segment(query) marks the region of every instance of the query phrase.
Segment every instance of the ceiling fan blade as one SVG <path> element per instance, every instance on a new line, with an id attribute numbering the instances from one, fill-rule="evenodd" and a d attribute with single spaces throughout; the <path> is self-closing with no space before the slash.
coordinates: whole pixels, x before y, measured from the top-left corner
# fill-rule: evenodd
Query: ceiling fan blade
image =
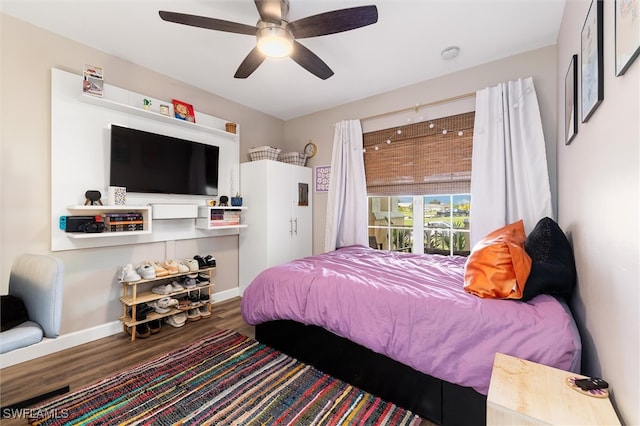
<path id="1" fill-rule="evenodd" d="M 179 13 L 166 11 L 159 11 L 159 15 L 163 20 L 176 23 L 202 28 L 226 32 L 251 35 L 255 35 L 258 27 L 233 22 L 206 17 Z"/>
<path id="2" fill-rule="evenodd" d="M 342 9 L 311 16 L 297 20 L 288 24 L 288 27 L 292 32 L 296 39 L 327 35 L 351 30 L 376 23 L 378 19 L 377 7 L 373 5 Z"/>
<path id="3" fill-rule="evenodd" d="M 253 0 L 257 8 L 262 21 L 263 21 L 280 25 L 284 14 L 286 17 L 286 13 L 281 9 L 285 4 L 279 0 Z"/>
<path id="4" fill-rule="evenodd" d="M 259 51 L 257 47 L 254 47 L 251 51 L 245 58 L 238 68 L 233 78 L 243 79 L 249 77 L 262 63 L 265 60 L 266 56 Z"/>
<path id="5" fill-rule="evenodd" d="M 335 73 L 328 67 L 328 65 L 306 47 L 294 40 L 294 46 L 292 54 L 290 56 L 293 60 L 305 69 L 324 81 Z"/>

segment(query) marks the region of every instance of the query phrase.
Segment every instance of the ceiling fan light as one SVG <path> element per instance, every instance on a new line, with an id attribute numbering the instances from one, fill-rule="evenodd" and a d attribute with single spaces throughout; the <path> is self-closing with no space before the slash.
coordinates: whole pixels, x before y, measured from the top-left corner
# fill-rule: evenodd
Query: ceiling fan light
<path id="1" fill-rule="evenodd" d="M 267 26 L 263 28 L 259 28 L 257 35 L 257 48 L 266 56 L 272 58 L 281 58 L 289 56 L 293 50 L 293 37 L 291 33 L 285 29 L 279 26 Z"/>

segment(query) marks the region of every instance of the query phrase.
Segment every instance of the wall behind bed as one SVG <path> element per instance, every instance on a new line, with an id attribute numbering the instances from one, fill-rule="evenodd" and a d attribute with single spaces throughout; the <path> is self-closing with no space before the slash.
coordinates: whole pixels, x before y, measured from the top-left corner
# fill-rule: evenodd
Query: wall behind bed
<path id="1" fill-rule="evenodd" d="M 624 424 L 640 425 L 640 386 L 640 312 L 639 231 L 640 213 L 639 207 L 640 133 L 640 58 L 636 60 L 622 77 L 615 77 L 614 1 L 606 0 L 604 6 L 604 100 L 586 123 L 579 122 L 578 133 L 570 145 L 558 144 L 558 166 L 559 224 L 568 232 L 575 252 L 578 276 L 577 292 L 572 303 L 583 340 L 583 367 L 586 374 L 602 376 L 612 385 L 613 399 Z M 572 54 L 580 54 L 581 31 L 590 5 L 590 1 L 567 1 L 558 40 L 557 76 L 558 84 L 558 140 L 562 138 L 562 114 L 564 79 Z"/>

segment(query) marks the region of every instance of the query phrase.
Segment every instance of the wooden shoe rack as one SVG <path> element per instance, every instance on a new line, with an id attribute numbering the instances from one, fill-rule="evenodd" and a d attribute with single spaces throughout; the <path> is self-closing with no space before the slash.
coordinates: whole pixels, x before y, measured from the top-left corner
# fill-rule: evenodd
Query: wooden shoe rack
<path id="1" fill-rule="evenodd" d="M 123 324 L 123 333 L 131 333 L 131 341 L 136 340 L 135 325 L 170 316 L 182 312 L 186 312 L 172 307 L 168 313 L 161 314 L 154 311 L 148 314 L 145 320 L 136 321 L 136 312 L 139 304 L 152 302 L 167 297 L 175 298 L 180 295 L 199 290 L 208 292 L 209 296 L 209 302 L 206 307 L 211 313 L 212 305 L 212 289 L 215 284 L 213 281 L 213 275 L 215 267 L 201 268 L 198 272 L 192 271 L 185 273 L 172 274 L 152 279 L 144 279 L 134 282 L 128 282 L 120 281 L 122 288 L 122 297 L 119 298 L 123 305 L 123 310 L 120 320 Z M 209 284 L 179 291 L 164 295 L 151 292 L 152 287 L 170 283 L 180 277 L 192 274 L 205 272 L 209 275 Z M 206 303 L 201 303 L 190 306 L 190 309 L 198 309 Z"/>

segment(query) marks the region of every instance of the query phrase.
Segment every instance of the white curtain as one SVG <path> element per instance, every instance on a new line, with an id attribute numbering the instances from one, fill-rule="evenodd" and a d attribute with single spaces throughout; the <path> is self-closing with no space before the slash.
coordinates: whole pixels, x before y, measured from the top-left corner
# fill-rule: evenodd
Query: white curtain
<path id="1" fill-rule="evenodd" d="M 538 220 L 546 216 L 553 218 L 544 138 L 537 97 L 532 78 L 530 77 L 483 89 L 476 93 L 476 105 L 472 161 L 471 196 L 471 240 L 472 246 L 490 232 L 507 224 L 523 219 L 527 234 L 532 230 Z"/>
<path id="2" fill-rule="evenodd" d="M 335 124 L 335 128 L 330 179 L 327 206 L 325 242 L 325 251 L 331 251 L 340 247 L 357 244 L 368 245 L 367 214 L 367 197 L 363 153 L 363 140 L 361 124 L 359 120 L 346 120 Z"/>

